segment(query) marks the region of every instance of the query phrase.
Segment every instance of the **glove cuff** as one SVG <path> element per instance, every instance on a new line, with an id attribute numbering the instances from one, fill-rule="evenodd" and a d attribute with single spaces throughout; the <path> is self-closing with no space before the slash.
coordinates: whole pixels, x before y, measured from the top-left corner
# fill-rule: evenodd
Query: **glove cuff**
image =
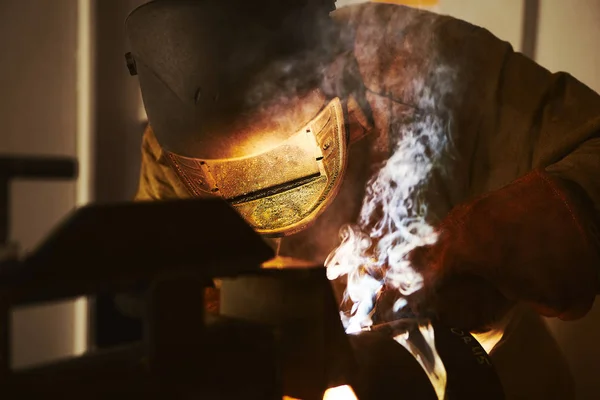
<path id="1" fill-rule="evenodd" d="M 493 282 L 508 299 L 525 301 L 545 316 L 557 316 L 564 319 L 579 318 L 587 312 L 598 292 L 600 256 L 596 232 L 597 228 L 593 206 L 583 191 L 577 189 L 577 185 L 553 176 L 542 170 L 535 170 L 500 189 L 489 193 L 452 211 L 442 226 L 440 240 L 444 243 L 439 264 L 452 273 L 466 273 L 474 271 L 488 282 Z"/>

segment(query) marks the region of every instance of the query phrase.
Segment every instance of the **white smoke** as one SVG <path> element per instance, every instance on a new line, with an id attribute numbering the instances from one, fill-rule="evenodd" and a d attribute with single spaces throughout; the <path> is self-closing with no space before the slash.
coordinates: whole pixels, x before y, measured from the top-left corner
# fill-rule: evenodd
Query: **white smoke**
<path id="1" fill-rule="evenodd" d="M 428 77 L 427 83 L 423 80 L 412 81 L 413 90 L 418 96 L 416 104 L 417 114 L 411 122 L 396 125 L 390 135 L 397 140 L 389 158 L 368 184 L 358 224 L 341 227 L 341 244 L 330 254 L 325 263 L 329 279 L 333 280 L 345 275 L 347 279 L 346 296 L 354 303 L 349 313 L 341 314 L 347 332 L 351 333 L 373 325 L 372 316 L 377 299 L 384 287 L 396 289 L 401 296 L 394 305 L 394 312 L 407 305 L 405 297 L 421 289 L 423 285 L 423 277 L 412 268 L 407 258 L 409 252 L 417 247 L 435 243 L 437 237 L 433 227 L 427 223 L 427 205 L 421 197 L 421 190 L 429 181 L 433 171 L 438 165 L 448 146 L 446 127 L 447 123 L 441 111 L 440 99 L 452 89 L 452 70 L 439 65 Z"/>

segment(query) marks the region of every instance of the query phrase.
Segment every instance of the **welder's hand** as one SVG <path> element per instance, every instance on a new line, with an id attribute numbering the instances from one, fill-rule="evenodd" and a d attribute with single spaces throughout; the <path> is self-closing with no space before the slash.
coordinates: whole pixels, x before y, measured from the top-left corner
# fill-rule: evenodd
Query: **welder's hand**
<path id="1" fill-rule="evenodd" d="M 592 208 L 585 202 L 585 196 L 578 193 L 575 186 L 551 176 L 542 171 L 535 170 L 505 187 L 487 194 L 450 212 L 439 228 L 439 237 L 436 244 L 414 250 L 410 256 L 414 266 L 424 275 L 425 288 L 408 300 L 416 312 L 434 311 L 445 322 L 468 329 L 481 329 L 502 317 L 516 301 L 527 303 L 542 315 L 566 320 L 580 318 L 590 310 L 599 286 L 600 258 Z"/>

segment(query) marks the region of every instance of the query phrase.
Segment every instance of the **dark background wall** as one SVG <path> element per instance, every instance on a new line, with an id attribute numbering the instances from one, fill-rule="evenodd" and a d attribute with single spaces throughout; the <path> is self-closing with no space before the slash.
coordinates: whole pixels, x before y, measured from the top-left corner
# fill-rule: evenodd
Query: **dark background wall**
<path id="1" fill-rule="evenodd" d="M 96 83 L 95 96 L 95 148 L 94 201 L 101 202 L 129 201 L 133 198 L 138 182 L 141 156 L 140 151 L 141 138 L 146 124 L 137 78 L 130 75 L 125 63 L 125 54 L 129 51 L 124 22 L 128 14 L 136 7 L 147 1 L 143 0 L 103 1 L 95 2 L 96 29 L 95 54 L 95 79 Z M 142 329 L 140 321 L 126 317 L 116 309 L 113 295 L 100 295 L 91 301 L 90 336 L 92 344 L 101 348 L 109 347 L 133 340 L 141 339 Z"/>
<path id="2" fill-rule="evenodd" d="M 76 113 L 77 95 L 76 90 L 77 0 L 0 0 L 0 153 L 35 155 L 76 155 Z M 13 365 L 17 367 L 71 355 L 75 350 L 75 307 L 73 301 L 53 305 L 18 310 L 13 315 Z M 12 186 L 12 228 L 9 236 L 25 249 L 32 249 L 63 216 L 75 206 L 75 184 L 71 182 L 30 182 L 16 181 Z"/>
<path id="3" fill-rule="evenodd" d="M 130 76 L 126 66 L 124 54 L 129 51 L 124 26 L 124 22 L 129 12 L 147 1 L 141 0 L 103 0 L 96 2 L 96 61 L 95 66 L 96 84 L 96 101 L 95 201 L 104 202 L 128 200 L 132 198 L 137 187 L 140 159 L 140 142 L 145 124 L 137 78 Z"/>

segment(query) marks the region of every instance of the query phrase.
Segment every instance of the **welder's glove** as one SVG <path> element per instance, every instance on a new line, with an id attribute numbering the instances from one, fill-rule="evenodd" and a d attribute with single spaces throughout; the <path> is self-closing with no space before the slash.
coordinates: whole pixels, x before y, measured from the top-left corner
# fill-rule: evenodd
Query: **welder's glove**
<path id="1" fill-rule="evenodd" d="M 526 302 L 542 315 L 566 320 L 580 318 L 590 310 L 599 286 L 600 257 L 593 210 L 586 202 L 586 196 L 573 184 L 556 178 L 540 170 L 535 170 L 505 187 L 489 193 L 451 211 L 439 228 L 439 237 L 436 244 L 416 249 L 410 254 L 413 265 L 424 274 L 425 288 L 409 300 L 415 312 L 432 312 L 445 322 L 473 330 L 480 330 L 501 318 L 515 301 Z"/>

